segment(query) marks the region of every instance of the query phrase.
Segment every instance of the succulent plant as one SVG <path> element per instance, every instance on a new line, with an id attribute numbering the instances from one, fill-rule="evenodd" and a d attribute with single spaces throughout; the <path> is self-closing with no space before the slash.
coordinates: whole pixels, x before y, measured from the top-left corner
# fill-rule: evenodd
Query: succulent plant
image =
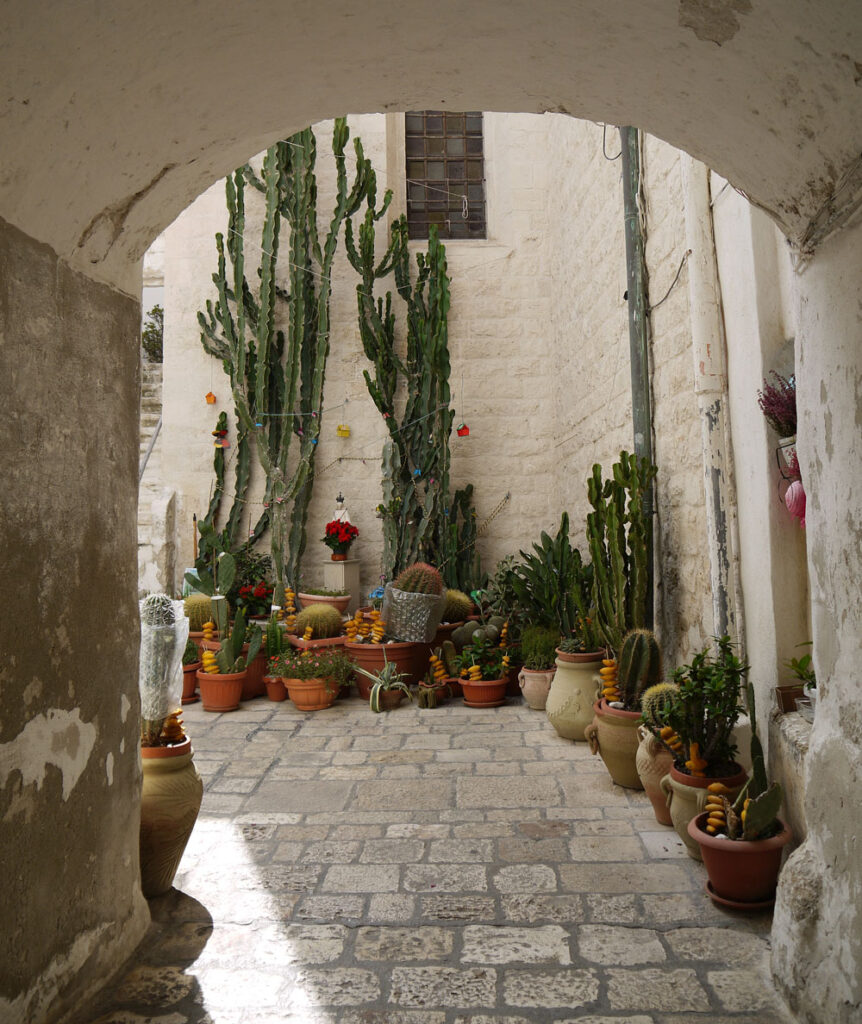
<path id="1" fill-rule="evenodd" d="M 295 628 L 298 635 L 302 636 L 309 625 L 312 629 L 312 638 L 319 639 L 335 637 L 341 633 L 343 624 L 341 614 L 331 605 L 323 603 L 312 605 L 302 610 L 296 619 Z"/>
<path id="2" fill-rule="evenodd" d="M 189 621 L 189 628 L 193 633 L 202 631 L 204 623 L 212 619 L 212 611 L 210 598 L 207 594 L 194 593 L 184 599 L 184 612 Z"/>
<path id="3" fill-rule="evenodd" d="M 559 634 L 556 629 L 533 625 L 528 627 L 523 631 L 521 641 L 521 655 L 523 659 L 523 664 L 526 669 L 536 671 L 548 671 L 554 668 L 556 648 L 560 640 Z"/>
<path id="4" fill-rule="evenodd" d="M 641 694 L 641 712 L 644 722 L 654 735 L 658 735 L 659 731 L 666 725 L 666 714 L 678 689 L 674 683 L 663 682 L 649 687 Z"/>
<path id="5" fill-rule="evenodd" d="M 442 620 L 446 622 L 456 622 L 465 620 L 472 613 L 473 603 L 472 598 L 460 590 L 448 588 L 445 592 L 445 603 Z"/>
<path id="6" fill-rule="evenodd" d="M 661 682 L 661 654 L 655 635 L 650 630 L 636 629 L 628 632 L 624 638 L 620 651 L 617 668 L 617 684 L 620 694 L 620 699 L 628 710 L 636 710 L 640 708 L 641 696 L 646 688 Z"/>
<path id="7" fill-rule="evenodd" d="M 200 660 L 200 653 L 197 643 L 192 639 L 188 639 L 182 658 L 182 663 L 185 667 L 196 663 Z"/>
<path id="8" fill-rule="evenodd" d="M 418 562 L 406 568 L 394 581 L 393 586 L 398 590 L 415 593 L 433 595 L 441 595 L 443 591 L 443 582 L 439 571 L 426 563 Z"/>

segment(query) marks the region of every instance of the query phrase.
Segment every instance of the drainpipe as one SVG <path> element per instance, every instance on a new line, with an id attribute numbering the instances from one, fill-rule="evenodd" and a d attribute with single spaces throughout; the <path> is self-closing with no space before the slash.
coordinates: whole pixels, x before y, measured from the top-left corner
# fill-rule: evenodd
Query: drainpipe
<path id="1" fill-rule="evenodd" d="M 681 160 L 687 245 L 691 253 L 688 263 L 689 298 L 695 391 L 700 415 L 707 522 L 707 539 L 713 600 L 713 633 L 718 636 L 729 634 L 739 642 L 743 658 L 745 652 L 740 575 L 738 569 L 738 525 L 728 413 L 728 388 L 725 343 L 710 199 L 709 168 L 683 152 Z"/>
<path id="2" fill-rule="evenodd" d="M 638 130 L 630 126 L 620 127 L 625 226 L 632 399 L 635 455 L 653 461 L 649 355 L 648 287 L 645 256 L 645 244 L 640 201 L 641 190 L 640 135 Z M 654 492 L 651 484 L 642 499 L 647 526 L 647 564 L 648 572 L 646 625 L 652 629 L 654 618 L 653 599 L 654 589 L 653 534 Z"/>

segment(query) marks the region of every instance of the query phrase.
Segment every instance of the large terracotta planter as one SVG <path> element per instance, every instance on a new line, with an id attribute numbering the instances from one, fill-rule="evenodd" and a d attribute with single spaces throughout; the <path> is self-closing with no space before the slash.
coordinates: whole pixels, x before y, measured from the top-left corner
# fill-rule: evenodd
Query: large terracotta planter
<path id="1" fill-rule="evenodd" d="M 611 708 L 604 698 L 593 704 L 594 716 L 592 723 L 584 732 L 593 754 L 599 753 L 614 782 L 622 787 L 641 790 L 643 786 L 637 772 L 636 761 L 638 742 L 637 727 L 641 720 L 640 713 Z"/>
<path id="2" fill-rule="evenodd" d="M 264 694 L 266 690 L 263 680 L 268 668 L 268 659 L 263 644 L 257 655 L 246 668 L 246 673 L 243 683 L 242 700 L 248 700 Z M 221 645 L 219 641 L 201 640 L 201 650 L 219 651 Z M 249 648 L 249 644 L 244 644 L 242 648 L 243 657 L 247 655 Z"/>
<path id="3" fill-rule="evenodd" d="M 747 773 L 741 769 L 733 775 L 722 777 L 695 777 L 679 771 L 672 766 L 670 772 L 661 779 L 661 788 L 665 794 L 674 828 L 684 844 L 689 855 L 696 860 L 702 859 L 698 843 L 689 835 L 688 826 L 691 820 L 703 811 L 708 793 L 707 787 L 713 783 L 719 782 L 726 786 L 731 792 L 729 799 L 735 798 L 747 779 Z"/>
<path id="4" fill-rule="evenodd" d="M 639 725 L 637 729 L 639 740 L 636 756 L 636 768 L 644 789 L 652 804 L 656 819 L 661 824 L 669 826 L 673 824 L 664 791 L 661 787 L 661 780 L 670 770 L 673 764 L 673 754 L 662 745 L 645 726 Z"/>
<path id="5" fill-rule="evenodd" d="M 238 709 L 242 696 L 247 670 L 238 673 L 224 674 L 207 674 L 202 668 L 197 671 L 198 688 L 201 698 L 203 710 L 210 712 L 226 712 Z"/>
<path id="6" fill-rule="evenodd" d="M 406 673 L 408 678 L 404 681 L 413 684 L 423 678 L 427 669 L 431 648 L 426 644 L 399 642 L 383 644 L 373 644 L 344 642 L 345 653 L 356 666 L 375 674 L 380 672 L 384 666 L 384 649 L 386 662 L 395 662 L 399 672 Z M 360 697 L 367 701 L 373 682 L 357 672 L 356 682 Z"/>
<path id="7" fill-rule="evenodd" d="M 759 909 L 773 904 L 785 845 L 791 840 L 791 831 L 780 818 L 781 831 L 773 837 L 754 841 L 730 840 L 709 835 L 705 830 L 707 813 L 703 811 L 691 820 L 688 826 L 689 838 L 699 846 L 709 879 L 706 890 L 715 902 L 738 909 Z"/>
<path id="8" fill-rule="evenodd" d="M 601 652 L 592 652 L 571 654 L 558 649 L 556 663 L 557 668 L 551 684 L 545 706 L 547 717 L 559 735 L 565 738 L 578 741 L 585 741 L 585 731 L 592 721 L 594 713 L 593 708 L 599 689 L 598 669 L 602 656 Z"/>
<path id="9" fill-rule="evenodd" d="M 467 707 L 478 708 L 487 708 L 501 706 L 506 703 L 506 693 L 507 679 L 503 678 L 497 680 L 472 682 L 462 677 L 460 681 L 462 687 L 464 703 Z"/>
<path id="10" fill-rule="evenodd" d="M 197 702 L 199 699 L 196 692 L 197 684 L 197 672 L 201 667 L 201 661 L 183 666 L 183 684 L 181 700 L 183 705 Z"/>
<path id="11" fill-rule="evenodd" d="M 143 775 L 141 804 L 140 845 L 141 884 L 144 896 L 149 898 L 163 894 L 170 889 L 181 858 L 198 816 L 203 794 L 203 784 L 194 766 L 191 741 L 187 738 L 183 743 L 167 747 L 141 748 Z"/>
<path id="12" fill-rule="evenodd" d="M 555 673 L 555 669 L 547 670 L 532 670 L 522 667 L 519 672 L 518 677 L 519 685 L 525 701 L 532 710 L 545 710 L 548 695 Z"/>
<path id="13" fill-rule="evenodd" d="M 340 597 L 308 594 L 300 592 L 297 596 L 301 606 L 304 609 L 316 604 L 328 604 L 334 607 L 343 615 L 351 601 L 351 595 L 347 594 Z"/>
<path id="14" fill-rule="evenodd" d="M 303 679 L 285 678 L 285 684 L 290 698 L 298 710 L 307 712 L 326 709 L 334 704 L 337 694 L 337 687 L 332 679 L 318 678 Z"/>

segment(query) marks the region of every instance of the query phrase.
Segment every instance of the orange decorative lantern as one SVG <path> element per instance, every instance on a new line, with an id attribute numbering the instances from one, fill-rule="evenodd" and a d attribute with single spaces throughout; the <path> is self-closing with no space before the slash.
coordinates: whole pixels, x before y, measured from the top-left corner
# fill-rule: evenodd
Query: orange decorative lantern
<path id="1" fill-rule="evenodd" d="M 210 391 L 206 394 L 205 399 L 208 404 L 215 404 L 216 400 L 215 394 Z"/>

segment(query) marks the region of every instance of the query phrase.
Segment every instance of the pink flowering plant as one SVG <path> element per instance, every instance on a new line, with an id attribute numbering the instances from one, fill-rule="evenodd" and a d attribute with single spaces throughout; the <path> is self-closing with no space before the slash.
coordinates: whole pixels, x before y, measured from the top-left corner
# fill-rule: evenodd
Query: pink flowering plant
<path id="1" fill-rule="evenodd" d="M 771 376 L 772 382 L 764 378 L 762 389 L 758 391 L 758 404 L 768 423 L 780 437 L 789 437 L 797 433 L 796 386 L 794 374 L 786 378 L 772 370 Z"/>

